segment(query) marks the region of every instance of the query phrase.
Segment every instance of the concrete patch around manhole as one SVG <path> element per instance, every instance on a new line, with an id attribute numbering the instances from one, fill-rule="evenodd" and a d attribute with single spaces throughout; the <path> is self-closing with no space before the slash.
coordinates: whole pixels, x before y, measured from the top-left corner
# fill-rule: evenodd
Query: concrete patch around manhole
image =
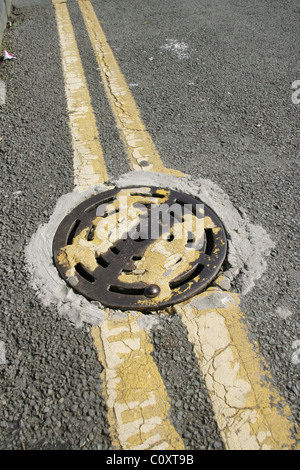
<path id="1" fill-rule="evenodd" d="M 175 190 L 194 196 L 212 209 L 220 218 L 225 227 L 228 238 L 227 266 L 218 283 L 222 287 L 226 290 L 238 277 L 242 286 L 240 294 L 245 296 L 252 288 L 267 268 L 266 257 L 274 246 L 273 242 L 262 227 L 252 224 L 246 214 L 241 215 L 234 207 L 222 189 L 209 180 L 201 179 L 196 180 L 187 174 L 184 178 L 159 173 L 137 172 L 130 172 L 109 183 L 96 185 L 83 192 L 76 191 L 65 195 L 60 198 L 48 223 L 40 226 L 31 239 L 25 250 L 27 268 L 30 274 L 31 284 L 41 302 L 48 307 L 52 304 L 56 305 L 59 313 L 77 326 L 81 326 L 83 322 L 93 325 L 100 325 L 106 317 L 106 309 L 98 302 L 91 302 L 82 296 L 75 293 L 60 276 L 53 262 L 52 247 L 54 235 L 60 223 L 69 212 L 82 202 L 96 194 L 115 188 L 124 188 L 130 186 L 158 186 Z M 148 321 L 143 324 L 146 329 L 151 329 L 152 321 Z M 115 314 L 123 314 L 115 310 Z"/>

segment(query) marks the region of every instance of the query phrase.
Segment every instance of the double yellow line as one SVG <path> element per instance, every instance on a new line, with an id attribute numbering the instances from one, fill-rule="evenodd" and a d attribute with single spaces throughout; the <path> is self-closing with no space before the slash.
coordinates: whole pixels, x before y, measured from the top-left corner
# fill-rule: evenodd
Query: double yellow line
<path id="1" fill-rule="evenodd" d="M 104 367 L 102 376 L 107 404 L 112 443 L 116 448 L 142 450 L 176 450 L 184 449 L 183 441 L 169 420 L 169 399 L 157 367 L 151 355 L 153 348 L 146 330 L 140 326 L 141 314 L 127 312 L 117 317 L 107 309 L 106 319 L 100 326 L 92 329 L 92 335 L 99 355 L 99 359 Z M 73 161 L 75 189 L 82 191 L 95 184 L 106 182 L 108 178 L 102 149 L 85 77 L 66 2 L 58 0 L 52 0 L 55 6 L 65 84 L 70 129 L 74 154 Z M 163 165 L 152 140 L 146 130 L 132 96 L 110 49 L 91 5 L 89 1 L 78 1 L 82 12 L 99 65 L 105 89 L 133 170 L 170 172 Z"/>
<path id="2" fill-rule="evenodd" d="M 105 182 L 108 178 L 103 154 L 89 92 L 73 29 L 66 2 L 62 2 L 59 0 L 52 0 L 55 5 L 57 25 L 60 40 L 61 56 L 65 85 L 65 90 L 69 115 L 69 123 L 72 140 L 73 150 L 73 158 L 74 180 L 75 188 L 82 190 L 86 189 L 92 185 Z"/>
<path id="3" fill-rule="evenodd" d="M 57 23 L 60 39 L 62 60 L 65 82 L 68 110 L 70 114 L 70 127 L 74 152 L 74 163 L 75 187 L 82 190 L 94 184 L 106 181 L 108 177 L 105 162 L 87 85 L 66 1 L 53 0 L 56 10 Z M 183 176 L 182 172 L 165 168 L 152 139 L 147 130 L 141 118 L 140 112 L 116 61 L 112 51 L 107 41 L 89 0 L 78 1 L 98 64 L 102 80 L 118 130 L 128 156 L 130 166 L 132 170 L 143 171 L 153 171 Z"/>
<path id="4" fill-rule="evenodd" d="M 214 286 L 190 301 L 175 307 L 187 329 L 189 339 L 193 346 L 208 390 L 210 394 L 217 424 L 227 449 L 292 449 L 297 444 L 291 430 L 294 425 L 291 411 L 277 391 L 271 384 L 271 377 L 256 346 L 249 342 L 238 296 Z M 113 445 L 121 449 L 184 449 L 184 443 L 169 419 L 170 406 L 167 392 L 151 354 L 152 345 L 147 332 L 140 326 L 142 317 L 140 313 L 124 312 L 118 315 L 107 309 L 105 322 L 91 330 L 100 359 L 104 367 L 103 378 Z M 71 134 L 74 153 L 74 181 L 76 190 L 84 190 L 97 183 L 104 183 L 109 179 L 88 89 L 67 6 L 66 0 L 54 0 L 59 35 Z M 183 173 L 165 168 L 152 140 L 142 120 L 137 106 L 110 48 L 91 4 L 89 0 L 77 0 L 80 7 L 101 74 L 101 78 L 132 170 L 153 171 L 184 177 Z"/>

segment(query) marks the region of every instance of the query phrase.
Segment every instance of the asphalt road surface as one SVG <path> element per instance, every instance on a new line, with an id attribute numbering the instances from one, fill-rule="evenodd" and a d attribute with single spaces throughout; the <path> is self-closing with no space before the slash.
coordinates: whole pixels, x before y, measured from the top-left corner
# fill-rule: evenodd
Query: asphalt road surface
<path id="1" fill-rule="evenodd" d="M 252 224 L 262 227 L 274 245 L 267 257 L 264 271 L 246 295 L 241 295 L 241 308 L 249 340 L 256 344 L 270 374 L 269 380 L 290 410 L 288 439 L 277 442 L 276 447 L 299 448 L 300 339 L 299 296 L 299 125 L 300 102 L 297 93 L 300 81 L 299 38 L 300 9 L 298 0 L 252 0 L 228 0 L 144 1 L 92 0 L 92 7 L 164 166 L 211 182 L 223 190 L 240 215 L 246 214 Z M 86 321 L 77 327 L 52 304 L 45 305 L 31 286 L 24 252 L 39 227 L 47 223 L 60 197 L 74 191 L 73 147 L 61 54 L 62 41 L 58 33 L 58 15 L 67 8 L 81 60 L 109 177 L 116 179 L 132 170 L 107 97 L 107 92 L 79 4 L 91 2 L 69 0 L 65 3 L 37 0 L 16 0 L 10 26 L 5 32 L 2 47 L 17 57 L 0 65 L 0 77 L 6 87 L 6 103 L 1 105 L 0 136 L 1 193 L 0 288 L 0 449 L 62 449 L 111 450 L 117 448 L 114 428 L 103 372 L 105 368 L 91 335 L 91 327 Z M 226 440 L 204 370 L 200 368 L 196 349 L 178 312 L 168 316 L 161 312 L 149 331 L 153 361 L 169 401 L 168 418 L 176 440 L 187 450 L 229 449 L 250 447 L 246 437 Z M 240 296 L 241 282 L 238 276 L 230 290 Z M 254 417 L 244 415 L 244 420 L 254 425 Z M 263 443 L 265 438 L 261 432 L 256 443 Z"/>

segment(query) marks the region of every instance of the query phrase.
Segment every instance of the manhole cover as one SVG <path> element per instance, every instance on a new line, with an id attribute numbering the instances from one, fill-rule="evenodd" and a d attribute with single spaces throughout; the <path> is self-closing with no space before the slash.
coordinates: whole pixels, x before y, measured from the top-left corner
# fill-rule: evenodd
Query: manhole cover
<path id="1" fill-rule="evenodd" d="M 57 230 L 53 242 L 54 262 L 60 274 L 73 289 L 90 300 L 98 301 L 107 307 L 130 310 L 158 310 L 187 299 L 205 289 L 217 275 L 225 259 L 227 245 L 225 232 L 222 223 L 211 209 L 193 197 L 171 190 L 154 187 L 131 187 L 103 192 L 83 202 L 64 218 Z"/>

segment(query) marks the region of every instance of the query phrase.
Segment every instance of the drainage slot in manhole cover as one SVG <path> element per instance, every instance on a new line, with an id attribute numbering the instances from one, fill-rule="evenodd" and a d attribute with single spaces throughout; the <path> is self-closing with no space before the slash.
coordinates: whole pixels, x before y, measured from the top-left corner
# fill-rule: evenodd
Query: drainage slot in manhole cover
<path id="1" fill-rule="evenodd" d="M 54 262 L 60 274 L 73 289 L 90 300 L 98 301 L 107 307 L 130 310 L 158 310 L 185 300 L 202 291 L 209 285 L 219 272 L 225 259 L 227 246 L 225 231 L 221 222 L 213 211 L 196 198 L 176 191 L 153 187 L 132 187 L 105 191 L 83 202 L 64 218 L 57 230 L 53 242 Z"/>

